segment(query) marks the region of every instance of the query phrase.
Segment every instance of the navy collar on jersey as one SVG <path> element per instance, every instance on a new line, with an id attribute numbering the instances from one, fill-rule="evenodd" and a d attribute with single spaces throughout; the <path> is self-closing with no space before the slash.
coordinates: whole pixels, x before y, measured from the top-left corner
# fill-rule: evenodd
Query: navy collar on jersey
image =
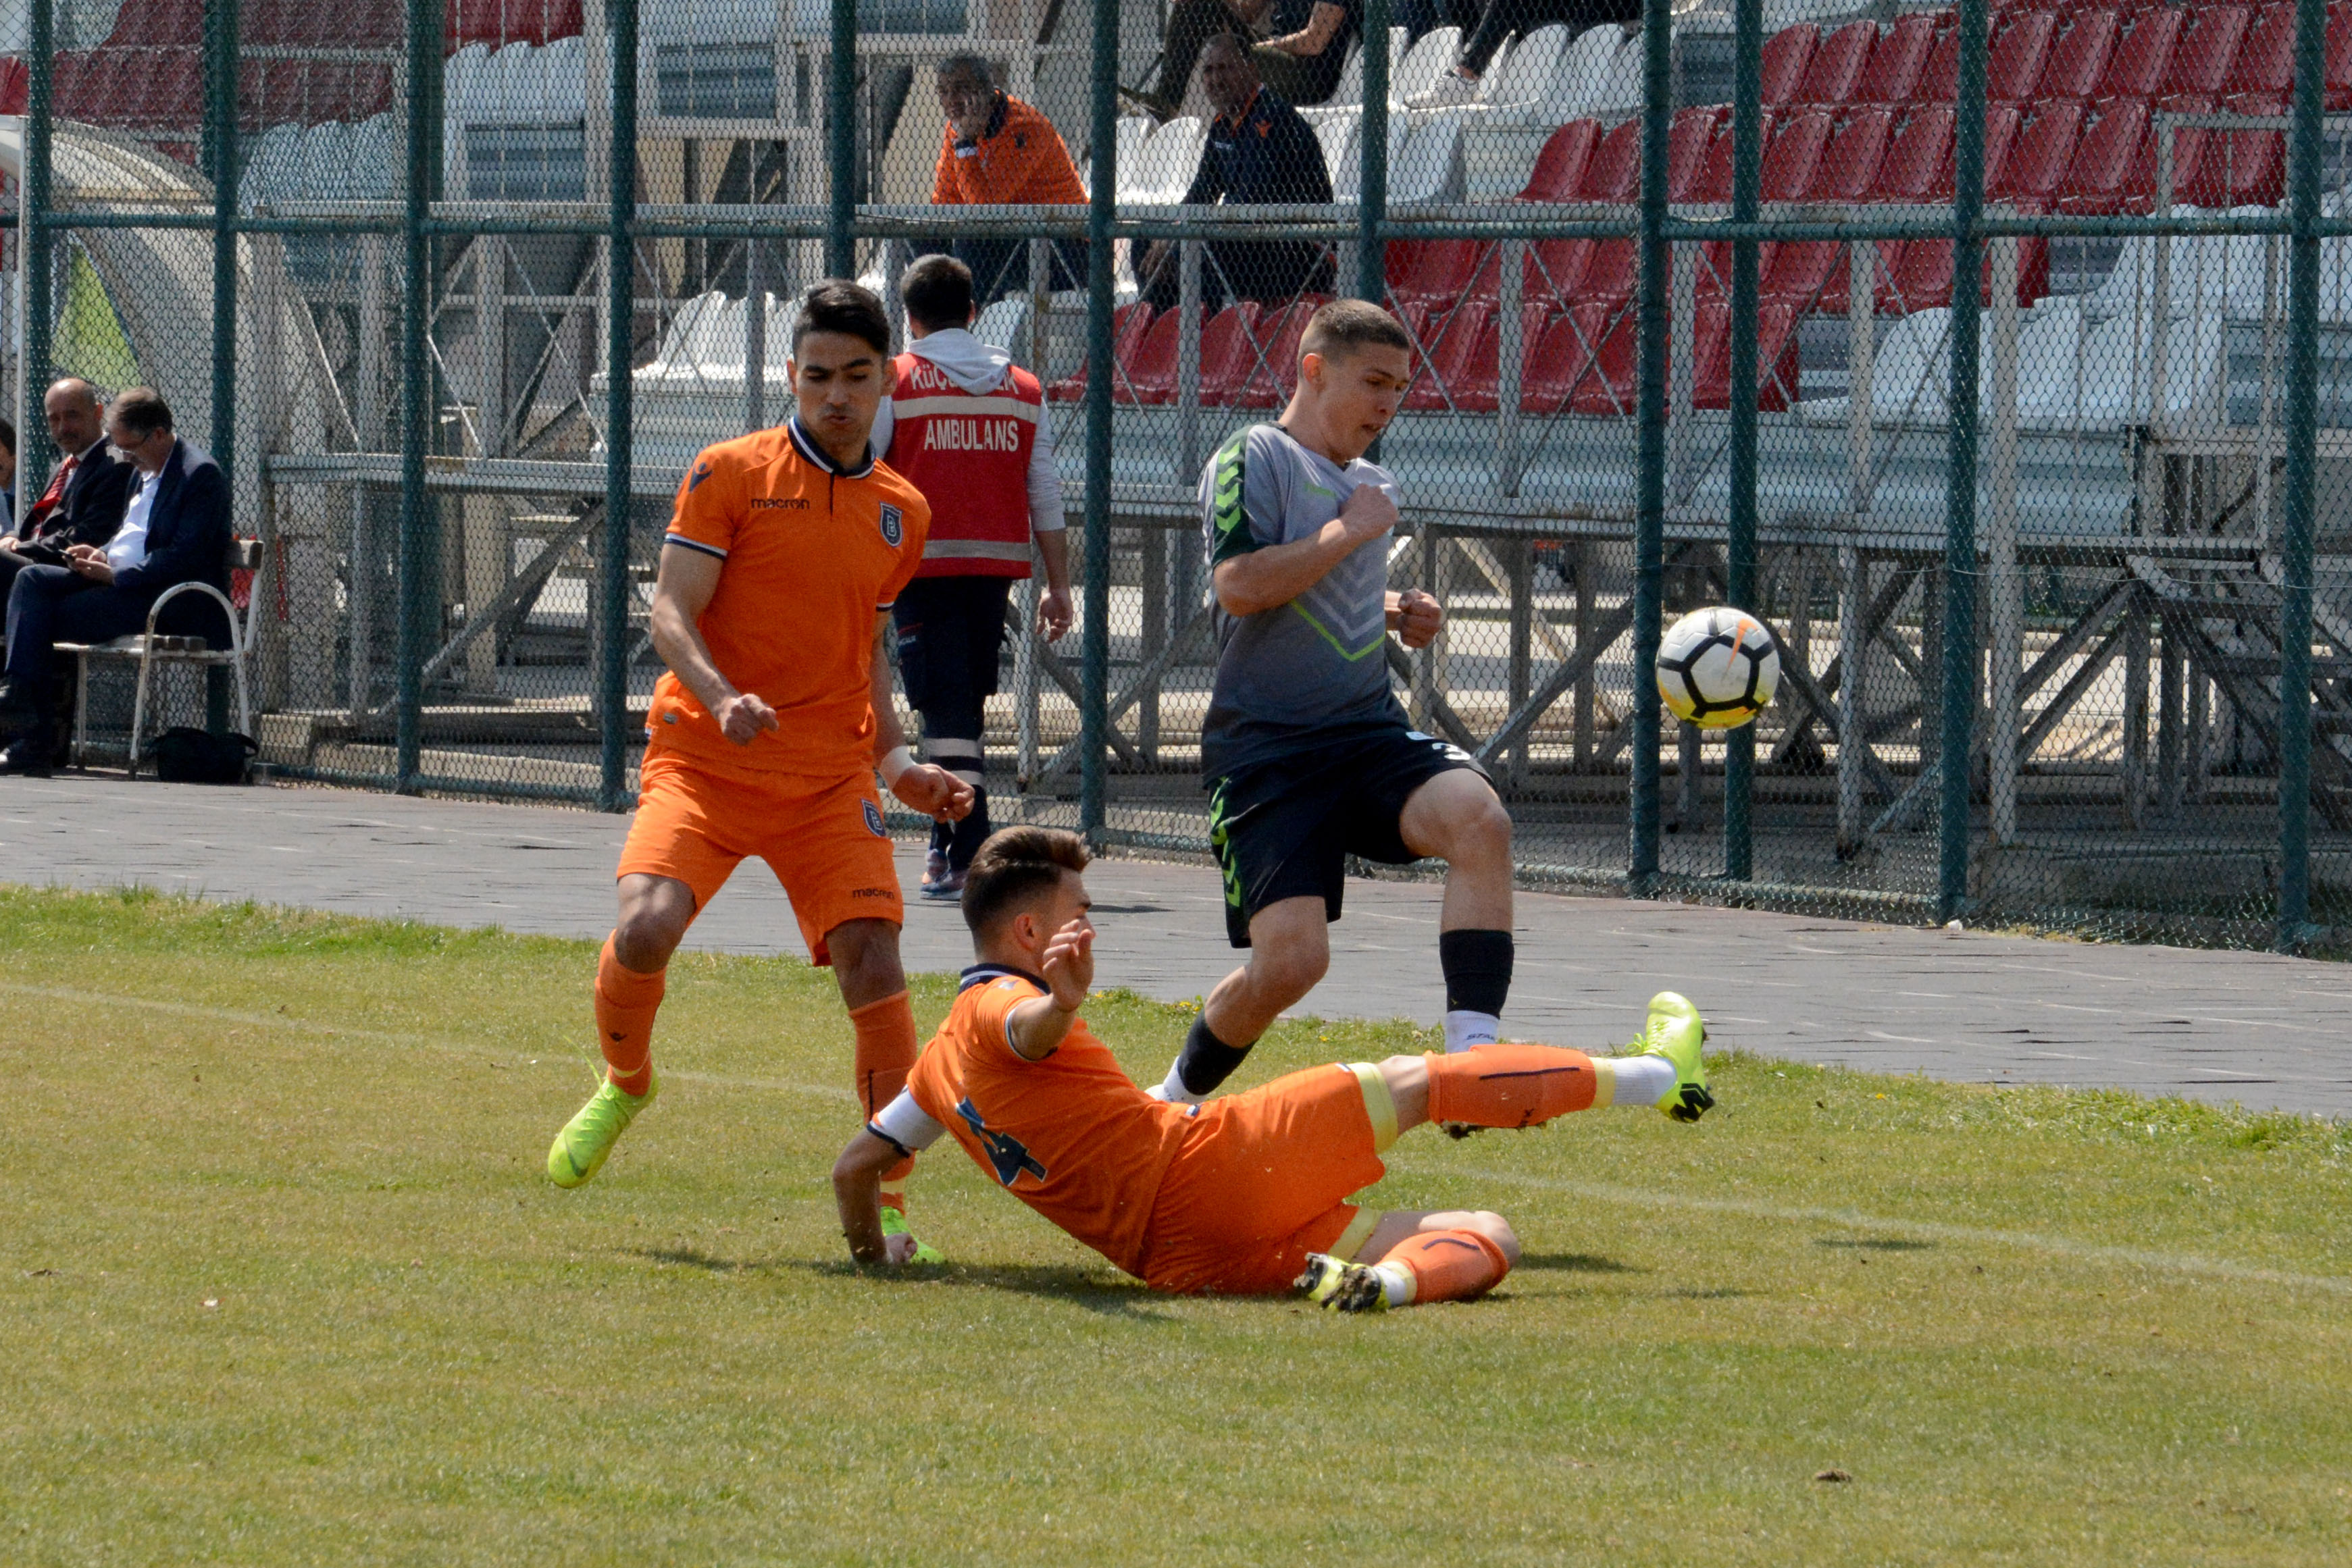
<path id="1" fill-rule="evenodd" d="M 1034 985 L 1041 991 L 1050 992 L 1050 988 L 1041 977 L 1014 967 L 990 963 L 980 963 L 961 970 L 959 992 L 998 978 L 1012 977 L 1022 979 Z"/>
<path id="2" fill-rule="evenodd" d="M 795 413 L 787 422 L 787 430 L 795 446 L 805 459 L 835 477 L 864 478 L 873 474 L 876 463 L 870 443 L 866 446 L 862 465 L 855 468 L 841 468 L 804 430 Z"/>

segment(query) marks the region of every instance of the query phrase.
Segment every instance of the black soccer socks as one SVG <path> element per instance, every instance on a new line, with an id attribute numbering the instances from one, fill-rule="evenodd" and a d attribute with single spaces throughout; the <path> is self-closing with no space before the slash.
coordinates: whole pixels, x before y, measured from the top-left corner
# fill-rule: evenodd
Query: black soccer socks
<path id="1" fill-rule="evenodd" d="M 1509 930 L 1465 929 L 1441 932 L 1438 943 L 1446 992 L 1445 1036 L 1447 1051 L 1457 1051 L 1499 1040 L 1499 1016 L 1507 1001 L 1512 977 L 1515 950 L 1513 935 Z"/>
<path id="2" fill-rule="evenodd" d="M 1248 1055 L 1255 1042 L 1236 1047 L 1224 1043 L 1208 1028 L 1204 1012 L 1193 1019 L 1181 1052 L 1163 1091 L 1165 1097 L 1198 1103 L 1215 1092 Z"/>

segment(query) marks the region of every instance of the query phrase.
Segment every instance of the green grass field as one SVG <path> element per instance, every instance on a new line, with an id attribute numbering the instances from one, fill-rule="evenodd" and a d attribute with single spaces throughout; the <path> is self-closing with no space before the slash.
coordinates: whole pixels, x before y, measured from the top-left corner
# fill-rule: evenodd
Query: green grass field
<path id="1" fill-rule="evenodd" d="M 589 1188 L 561 1194 L 541 1174 L 547 1140 L 590 1088 L 589 946 L 125 895 L 0 891 L 6 1105 L 0 1355 L 12 1374 L 0 1417 L 0 1561 L 10 1563 L 2340 1563 L 2352 1559 L 2352 1128 L 2108 1094 L 1962 1088 L 1724 1055 L 1717 1112 L 1693 1128 L 1643 1112 L 1592 1113 L 1534 1134 L 1407 1138 L 1373 1202 L 1503 1209 L 1528 1251 L 1491 1299 L 1375 1319 L 1334 1319 L 1283 1302 L 1157 1299 L 1033 1218 L 943 1144 L 918 1174 L 916 1219 L 955 1261 L 918 1277 L 865 1276 L 845 1264 L 826 1170 L 855 1124 L 845 1027 L 828 977 L 789 960 L 681 959 L 659 1032 L 666 1094 Z M 1303 1022 L 1268 1039 L 1244 1078 L 1427 1044 L 1410 1027 Z M 1183 1011 L 1112 992 L 1089 1015 L 1138 1075 L 1159 1076 L 1182 1034 Z M 948 980 L 918 982 L 925 1025 L 945 1011 Z"/>

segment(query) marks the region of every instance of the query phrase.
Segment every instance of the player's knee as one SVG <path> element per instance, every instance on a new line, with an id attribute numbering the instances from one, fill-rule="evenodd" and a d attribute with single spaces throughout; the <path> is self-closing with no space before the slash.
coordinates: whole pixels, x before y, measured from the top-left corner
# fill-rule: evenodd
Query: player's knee
<path id="1" fill-rule="evenodd" d="M 1520 1244 L 1511 1226 L 1501 1215 L 1491 1211 L 1475 1211 L 1471 1216 L 1471 1226 L 1496 1247 L 1507 1267 L 1516 1267 L 1520 1256 Z"/>
<path id="2" fill-rule="evenodd" d="M 624 967 L 644 975 L 664 969 L 682 939 L 692 916 L 691 900 L 682 911 L 667 900 L 639 900 L 623 907 L 613 935 L 614 956 Z"/>
<path id="3" fill-rule="evenodd" d="M 1255 950 L 1249 966 L 1255 988 L 1263 998 L 1283 1008 L 1305 997 L 1326 976 L 1329 961 L 1328 941 L 1306 940 Z"/>
<path id="4" fill-rule="evenodd" d="M 1513 826 L 1509 813 L 1492 791 L 1483 791 L 1477 801 L 1471 803 L 1457 816 L 1453 835 L 1454 847 L 1450 858 L 1467 862 L 1500 862 L 1507 864 L 1511 854 Z"/>

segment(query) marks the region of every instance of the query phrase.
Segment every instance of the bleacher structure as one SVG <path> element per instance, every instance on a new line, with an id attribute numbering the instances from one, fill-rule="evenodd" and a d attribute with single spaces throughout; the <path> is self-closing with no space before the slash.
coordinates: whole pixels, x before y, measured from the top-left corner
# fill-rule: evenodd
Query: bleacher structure
<path id="1" fill-rule="evenodd" d="M 1979 280 L 1957 280 L 1950 239 L 1763 241 L 1756 321 L 1761 609 L 1782 632 L 1790 682 L 1759 728 L 1758 880 L 1906 909 L 1933 891 L 1955 285 L 1981 302 L 1980 491 L 1990 674 L 1971 768 L 1987 816 L 1972 889 L 1993 907 L 2154 909 L 2242 922 L 2275 883 L 2287 242 L 2275 233 L 1996 239 Z M 1389 37 L 1386 181 L 1391 218 L 1591 219 L 1613 235 L 1397 239 L 1372 290 L 1340 242 L 1323 287 L 1382 297 L 1419 345 L 1405 408 L 1381 449 L 1406 502 L 1391 578 L 1436 591 L 1451 621 L 1426 654 L 1391 653 L 1418 722 L 1480 756 L 1507 788 L 1531 875 L 1622 883 L 1633 651 L 1643 40 L 1637 29 L 1546 26 L 1506 46 L 1467 104 L 1421 106 L 1461 47 L 1458 29 Z M 782 413 L 793 295 L 823 269 L 818 240 L 661 236 L 635 246 L 630 429 L 606 427 L 609 255 L 594 226 L 610 146 L 603 7 L 572 0 L 451 0 L 439 90 L 439 199 L 457 216 L 570 215 L 574 227 L 440 237 L 430 287 L 438 577 L 414 685 L 433 778 L 446 787 L 568 797 L 593 795 L 605 452 L 622 439 L 631 453 L 629 692 L 640 706 L 656 673 L 645 612 L 666 498 L 699 446 Z M 250 323 L 236 422 L 239 497 L 275 551 L 259 643 L 266 756 L 290 773 L 383 779 L 398 716 L 400 250 L 392 233 L 250 235 L 239 252 Z M 1045 377 L 1074 517 L 1086 507 L 1083 419 L 1096 375 L 1112 388 L 1109 841 L 1198 849 L 1206 831 L 1192 773 L 1213 653 L 1193 487 L 1216 441 L 1288 398 L 1300 334 L 1323 294 L 1157 310 L 1139 297 L 1141 240 L 1118 240 L 1111 360 L 1087 364 L 1085 292 L 1010 293 L 978 325 Z M 1986 59 L 1986 209 L 2080 218 L 2275 214 L 2284 198 L 2294 5 L 2019 3 L 1994 5 Z M 1767 220 L 1949 219 L 1960 36 L 1952 9 L 1775 0 L 1760 59 L 1761 200 Z M 639 17 L 637 200 L 663 213 L 815 204 L 827 199 L 829 6 L 808 0 L 684 0 Z M 403 10 L 243 0 L 237 99 L 240 210 L 257 221 L 388 210 L 403 194 L 409 108 Z M 65 5 L 53 76 L 61 204 L 204 205 L 202 0 Z M 950 50 L 979 47 L 1056 121 L 1090 183 L 1083 6 L 860 0 L 859 199 L 884 212 L 926 203 L 943 121 L 924 73 Z M 1676 242 L 1666 314 L 1668 607 L 1721 597 L 1732 482 L 1731 244 Z M 2352 538 L 2352 237 L 2322 241 L 2316 864 L 2351 891 L 2352 700 L 2352 608 L 2329 561 Z M 59 354 L 123 350 L 205 428 L 209 369 L 154 297 L 200 313 L 209 287 L 207 240 L 120 227 L 74 232 Z M 1077 655 L 1016 636 L 1008 647 L 1002 794 L 1045 821 L 1069 818 L 1080 772 Z M 1727 6 L 1678 16 L 1666 196 L 1678 219 L 1727 216 L 1735 181 Z M 1117 196 L 1123 217 L 1172 218 L 1202 153 L 1208 111 L 1197 90 L 1176 118 L 1118 122 Z M 1686 734 L 1665 747 L 1676 784 L 1668 871 L 1718 874 L 1717 755 Z M 1307 106 L 1344 217 L 1358 198 L 1365 120 L 1360 49 L 1329 102 Z M 2326 34 L 2331 218 L 2352 143 L 2352 4 L 2336 4 Z M 1122 22 L 1122 77 L 1147 75 L 1160 10 L 1130 5 Z M 24 41 L 0 36 L 0 116 L 25 110 Z M 878 285 L 918 247 L 868 238 L 857 264 Z M 1215 274 L 1214 244 L 1185 239 L 1186 272 Z M 0 132 L 12 199 L 22 144 Z"/>

